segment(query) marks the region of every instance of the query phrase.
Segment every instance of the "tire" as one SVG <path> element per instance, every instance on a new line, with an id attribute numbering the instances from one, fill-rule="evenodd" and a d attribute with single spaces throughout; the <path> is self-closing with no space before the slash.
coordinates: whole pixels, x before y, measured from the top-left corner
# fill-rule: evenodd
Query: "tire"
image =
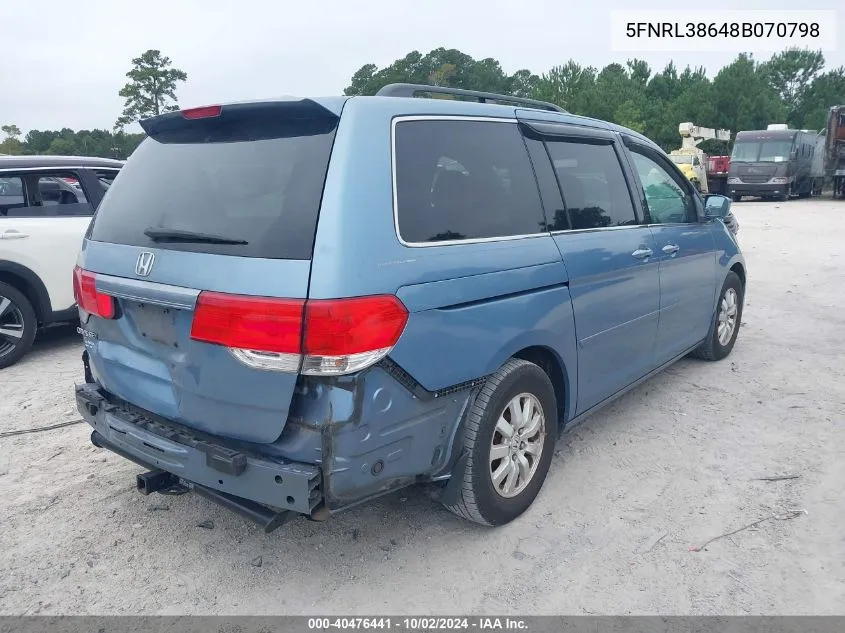
<path id="1" fill-rule="evenodd" d="M 692 352 L 692 356 L 703 360 L 712 361 L 722 360 L 730 354 L 735 344 L 740 329 L 744 299 L 744 288 L 738 275 L 731 270 L 726 277 L 722 287 L 717 305 L 706 340 L 697 349 Z M 731 290 L 734 298 L 734 324 L 728 339 L 724 342 L 720 341 L 720 324 L 722 320 L 729 316 L 731 302 L 730 300 Z"/>
<path id="2" fill-rule="evenodd" d="M 28 299 L 13 286 L 0 282 L 0 369 L 10 366 L 17 362 L 31 349 L 37 331 L 37 318 L 34 310 Z M 20 333 L 20 336 L 10 334 L 10 332 Z"/>
<path id="3" fill-rule="evenodd" d="M 557 402 L 553 386 L 547 374 L 537 365 L 521 359 L 511 359 L 486 381 L 470 410 L 461 430 L 462 446 L 467 458 L 461 471 L 456 470 L 452 475 L 461 486 L 454 504 L 444 506 L 456 515 L 481 525 L 498 526 L 511 522 L 525 512 L 534 501 L 547 475 L 554 451 L 554 444 L 558 434 Z M 517 445 L 509 446 L 504 434 L 497 429 L 500 418 L 506 423 L 514 419 L 509 404 L 515 400 L 527 404 L 530 398 L 533 406 L 540 406 L 542 425 L 535 435 L 526 435 L 517 453 L 530 468 L 526 483 L 520 480 L 521 475 L 507 475 L 507 463 Z M 494 442 L 505 455 L 494 461 L 490 458 Z M 511 476 L 515 487 L 507 497 L 505 488 Z M 501 468 L 505 476 L 494 484 L 494 473 Z M 524 449 L 530 444 L 539 454 Z"/>
<path id="4" fill-rule="evenodd" d="M 738 203 L 742 200 L 742 196 L 740 195 L 732 195 L 731 198 L 734 203 Z"/>

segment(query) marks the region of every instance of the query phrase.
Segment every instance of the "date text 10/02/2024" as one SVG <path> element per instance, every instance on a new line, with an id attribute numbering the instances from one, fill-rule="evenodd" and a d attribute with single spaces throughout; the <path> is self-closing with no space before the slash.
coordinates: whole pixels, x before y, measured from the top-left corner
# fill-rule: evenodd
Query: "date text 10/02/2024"
<path id="1" fill-rule="evenodd" d="M 717 23 L 695 22 L 627 22 L 625 33 L 627 38 L 665 38 L 672 39 L 716 37 L 735 38 L 766 38 L 770 37 L 787 38 L 820 38 L 820 25 L 815 22 L 747 22 Z"/>
<path id="2" fill-rule="evenodd" d="M 527 624 L 524 620 L 510 618 L 488 617 L 465 618 L 459 617 L 406 617 L 398 618 L 376 617 L 366 618 L 358 617 L 348 618 L 308 618 L 308 629 L 314 631 L 345 630 L 397 630 L 416 631 L 459 630 L 516 630 L 527 631 Z"/>

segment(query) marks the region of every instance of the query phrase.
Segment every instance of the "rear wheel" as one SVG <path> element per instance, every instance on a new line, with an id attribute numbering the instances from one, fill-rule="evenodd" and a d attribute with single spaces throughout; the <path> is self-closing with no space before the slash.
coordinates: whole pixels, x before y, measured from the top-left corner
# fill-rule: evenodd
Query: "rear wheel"
<path id="1" fill-rule="evenodd" d="M 15 363 L 27 353 L 31 347 L 35 337 L 37 326 L 37 320 L 34 309 L 28 299 L 17 289 L 5 283 L 0 283 L 0 369 L 7 367 Z"/>
<path id="2" fill-rule="evenodd" d="M 524 513 L 536 498 L 549 470 L 558 429 L 556 396 L 550 379 L 540 367 L 525 360 L 511 359 L 487 380 L 468 415 L 462 430 L 463 447 L 468 456 L 462 471 L 453 473 L 452 477 L 459 478 L 460 492 L 456 501 L 446 507 L 457 515 L 480 524 L 494 526 L 506 524 Z"/>
<path id="3" fill-rule="evenodd" d="M 735 194 L 731 196 L 732 201 L 735 203 L 737 203 L 741 201 L 742 197 L 743 196 Z"/>

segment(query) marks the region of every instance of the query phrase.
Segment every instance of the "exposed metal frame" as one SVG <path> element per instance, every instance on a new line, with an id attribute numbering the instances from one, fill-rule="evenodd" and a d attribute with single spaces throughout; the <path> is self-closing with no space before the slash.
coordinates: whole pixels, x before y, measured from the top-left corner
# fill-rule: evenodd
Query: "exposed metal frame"
<path id="1" fill-rule="evenodd" d="M 521 105 L 536 109 L 562 113 L 567 111 L 555 104 L 548 102 L 522 97 L 455 88 L 405 83 L 395 83 L 382 87 L 375 96 L 414 98 L 420 93 L 439 94 L 468 97 L 472 98 L 483 104 L 489 101 L 507 104 Z"/>

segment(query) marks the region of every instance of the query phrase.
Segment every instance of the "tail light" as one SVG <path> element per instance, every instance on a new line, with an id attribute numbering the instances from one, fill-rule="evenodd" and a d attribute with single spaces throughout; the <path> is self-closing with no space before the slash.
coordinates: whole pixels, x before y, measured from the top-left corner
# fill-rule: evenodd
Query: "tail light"
<path id="1" fill-rule="evenodd" d="M 79 308 L 89 313 L 104 319 L 113 319 L 115 315 L 115 305 L 114 298 L 98 291 L 96 285 L 96 279 L 94 274 L 76 266 L 73 275 L 73 287 L 75 300 Z"/>
<path id="2" fill-rule="evenodd" d="M 333 300 L 298 300 L 263 298 L 207 292 L 202 292 L 198 297 L 191 333 L 192 339 L 228 347 L 233 355 L 242 362 L 255 368 L 315 375 L 341 375 L 355 372 L 370 366 L 388 354 L 399 339 L 407 321 L 408 311 L 395 296 L 385 295 Z"/>

